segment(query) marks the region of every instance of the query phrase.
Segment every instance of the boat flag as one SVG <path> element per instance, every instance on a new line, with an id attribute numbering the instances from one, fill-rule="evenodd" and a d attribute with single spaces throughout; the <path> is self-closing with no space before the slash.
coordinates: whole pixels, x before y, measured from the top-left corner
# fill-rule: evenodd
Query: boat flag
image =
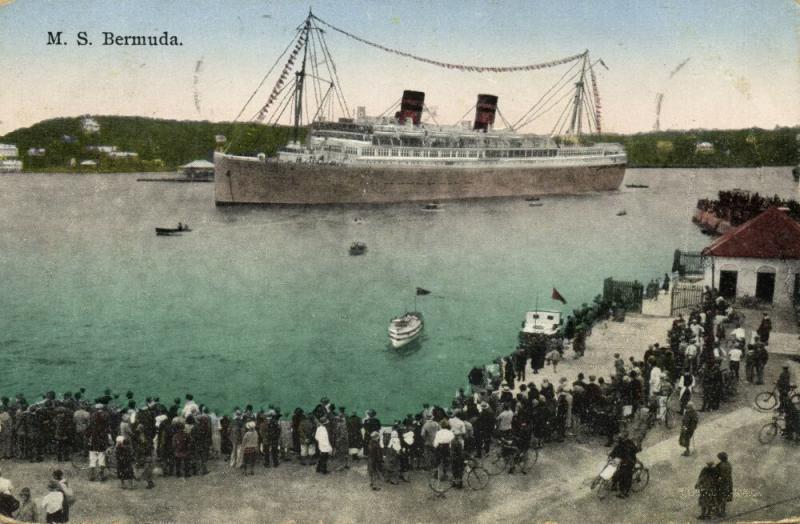
<path id="1" fill-rule="evenodd" d="M 554 287 L 552 291 L 552 293 L 551 297 L 553 300 L 557 300 L 562 302 L 563 304 L 567 303 L 566 299 L 561 295 L 555 287 Z"/>
<path id="2" fill-rule="evenodd" d="M 428 290 L 423 288 L 417 287 L 416 290 L 416 295 L 427 295 L 431 293 L 432 292 Z"/>

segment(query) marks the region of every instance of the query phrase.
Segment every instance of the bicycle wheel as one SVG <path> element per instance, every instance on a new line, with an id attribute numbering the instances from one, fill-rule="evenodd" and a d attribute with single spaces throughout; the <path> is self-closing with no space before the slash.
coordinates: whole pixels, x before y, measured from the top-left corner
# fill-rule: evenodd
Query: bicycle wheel
<path id="1" fill-rule="evenodd" d="M 603 479 L 599 479 L 595 487 L 595 493 L 598 499 L 602 500 L 606 498 L 610 491 L 610 481 Z"/>
<path id="2" fill-rule="evenodd" d="M 643 490 L 648 485 L 649 481 L 649 469 L 644 467 L 642 464 L 637 462 L 634 471 L 632 479 L 631 490 L 632 491 L 637 493 Z"/>
<path id="3" fill-rule="evenodd" d="M 778 400 L 773 392 L 763 392 L 756 395 L 754 402 L 756 409 L 763 411 L 771 411 L 777 407 Z"/>
<path id="4" fill-rule="evenodd" d="M 470 470 L 467 476 L 467 484 L 469 488 L 475 491 L 484 489 L 488 484 L 490 475 L 487 470 L 480 466 L 476 466 Z"/>
<path id="5" fill-rule="evenodd" d="M 538 461 L 539 455 L 539 447 L 535 447 L 528 450 L 528 466 L 531 467 L 535 465 Z"/>
<path id="6" fill-rule="evenodd" d="M 482 464 L 483 467 L 487 470 L 490 475 L 499 475 L 507 470 L 508 465 L 506 460 L 499 449 L 491 451 Z"/>
<path id="7" fill-rule="evenodd" d="M 428 483 L 431 490 L 438 495 L 442 495 L 448 491 L 452 487 L 452 483 L 444 474 L 440 474 L 439 468 L 437 467 L 432 469 L 429 475 L 429 481 Z"/>
<path id="8" fill-rule="evenodd" d="M 758 435 L 758 439 L 760 443 L 765 445 L 770 443 L 774 440 L 778 433 L 778 425 L 772 421 L 771 423 L 764 425 L 760 430 Z"/>
<path id="9" fill-rule="evenodd" d="M 664 414 L 664 424 L 667 429 L 672 429 L 674 425 L 674 414 L 671 408 L 667 407 Z"/>
<path id="10" fill-rule="evenodd" d="M 527 474 L 532 464 L 531 461 L 532 456 L 538 457 L 538 453 L 535 449 L 533 450 L 523 451 L 518 454 L 516 458 L 516 465 L 521 473 Z"/>

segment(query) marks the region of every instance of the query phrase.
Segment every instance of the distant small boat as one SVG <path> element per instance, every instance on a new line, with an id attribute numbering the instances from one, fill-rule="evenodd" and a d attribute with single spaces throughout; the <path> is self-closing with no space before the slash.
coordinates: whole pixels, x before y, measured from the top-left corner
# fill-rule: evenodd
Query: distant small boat
<path id="1" fill-rule="evenodd" d="M 531 197 L 527 197 L 526 196 L 525 201 L 532 202 L 538 202 L 540 199 L 540 197 L 532 196 Z"/>
<path id="2" fill-rule="evenodd" d="M 404 346 L 410 343 L 417 338 L 422 332 L 424 325 L 423 315 L 419 312 L 407 312 L 402 316 L 394 318 L 390 321 L 388 332 L 392 347 L 396 349 Z"/>
<path id="3" fill-rule="evenodd" d="M 544 204 L 540 202 L 531 202 L 533 203 L 529 203 L 529 207 L 542 207 Z"/>
<path id="4" fill-rule="evenodd" d="M 621 210 L 616 213 L 616 216 L 623 216 L 627 215 L 627 212 L 625 210 Z"/>
<path id="5" fill-rule="evenodd" d="M 349 249 L 349 255 L 354 256 L 361 255 L 365 253 L 367 249 L 367 245 L 362 242 L 353 242 Z"/>
<path id="6" fill-rule="evenodd" d="M 441 208 L 440 204 L 436 202 L 432 202 L 426 204 L 422 206 L 422 209 L 428 211 L 440 210 Z"/>
<path id="7" fill-rule="evenodd" d="M 649 188 L 649 185 L 641 184 L 626 184 L 624 185 L 628 188 Z"/>
<path id="8" fill-rule="evenodd" d="M 177 235 L 186 232 L 191 232 L 192 230 L 186 225 L 179 223 L 177 228 L 162 228 L 156 227 L 155 230 L 157 236 L 166 236 Z"/>

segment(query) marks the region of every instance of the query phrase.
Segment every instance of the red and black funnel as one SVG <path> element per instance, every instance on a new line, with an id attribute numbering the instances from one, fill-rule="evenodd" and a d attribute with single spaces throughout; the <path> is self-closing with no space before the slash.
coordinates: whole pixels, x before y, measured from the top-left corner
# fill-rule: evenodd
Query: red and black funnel
<path id="1" fill-rule="evenodd" d="M 423 110 L 424 105 L 425 93 L 423 92 L 408 90 L 404 90 L 402 98 L 400 111 L 396 113 L 396 117 L 399 123 L 404 124 L 408 118 L 413 122 L 414 125 L 419 125 Z"/>
<path id="2" fill-rule="evenodd" d="M 489 127 L 494 124 L 497 107 L 498 97 L 490 94 L 479 94 L 477 100 L 475 118 L 473 128 L 475 130 L 487 131 Z"/>

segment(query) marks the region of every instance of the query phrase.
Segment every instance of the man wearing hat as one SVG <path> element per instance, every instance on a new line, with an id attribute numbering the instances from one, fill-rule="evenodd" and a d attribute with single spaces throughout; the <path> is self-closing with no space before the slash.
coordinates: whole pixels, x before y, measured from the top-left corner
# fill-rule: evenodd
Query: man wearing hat
<path id="1" fill-rule="evenodd" d="M 382 449 L 380 446 L 380 433 L 377 431 L 372 431 L 367 439 L 367 448 L 368 470 L 370 481 L 370 486 L 372 490 L 377 491 L 381 489 L 378 485 L 383 458 L 382 453 Z"/>
<path id="2" fill-rule="evenodd" d="M 784 410 L 786 405 L 787 405 L 789 393 L 791 389 L 791 375 L 788 364 L 783 364 L 782 370 L 776 383 L 776 387 L 779 393 L 779 411 Z"/>
<path id="3" fill-rule="evenodd" d="M 759 326 L 757 329 L 757 332 L 763 344 L 768 345 L 769 340 L 772 327 L 771 319 L 767 313 L 763 313 L 763 317 Z"/>
<path id="4" fill-rule="evenodd" d="M 726 518 L 726 504 L 732 501 L 733 496 L 732 477 L 732 468 L 728 460 L 727 452 L 720 452 L 717 456 L 720 462 L 716 465 L 717 477 L 716 502 L 716 512 L 719 517 Z"/>
<path id="5" fill-rule="evenodd" d="M 426 467 L 431 467 L 434 463 L 434 457 L 435 453 L 434 442 L 436 434 L 439 430 L 440 426 L 438 422 L 434 420 L 432 412 L 426 412 L 424 415 L 425 421 L 421 428 L 420 435 L 423 442 L 423 456 Z"/>

